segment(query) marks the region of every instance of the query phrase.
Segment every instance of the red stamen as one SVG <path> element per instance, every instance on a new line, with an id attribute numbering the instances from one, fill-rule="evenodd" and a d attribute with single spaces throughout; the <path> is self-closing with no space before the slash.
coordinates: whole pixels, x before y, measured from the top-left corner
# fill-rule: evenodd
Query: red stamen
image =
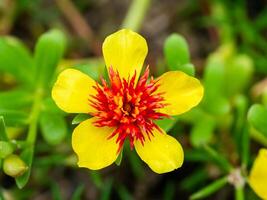
<path id="1" fill-rule="evenodd" d="M 111 68 L 110 66 L 109 71 L 110 86 L 102 77 L 101 79 L 102 87 L 98 83 L 93 87 L 97 92 L 95 96 L 90 96 L 89 102 L 91 106 L 95 108 L 97 111 L 91 114 L 97 118 L 94 124 L 98 127 L 108 126 L 109 127 L 115 127 L 115 129 L 108 138 L 109 139 L 117 136 L 117 142 L 119 146 L 117 152 L 119 153 L 124 143 L 125 139 L 129 138 L 131 149 L 134 147 L 134 141 L 139 140 L 144 146 L 145 138 L 144 134 L 146 134 L 149 140 L 153 137 L 153 130 L 156 129 L 162 133 L 161 129 L 154 123 L 154 120 L 158 120 L 169 116 L 163 113 L 158 112 L 158 109 L 165 107 L 167 105 L 164 100 L 162 93 L 156 93 L 159 86 L 158 81 L 153 79 L 153 76 L 148 82 L 149 74 L 149 67 L 147 67 L 144 73 L 135 85 L 136 71 L 132 77 L 128 77 L 128 80 L 120 78 L 119 73 Z"/>

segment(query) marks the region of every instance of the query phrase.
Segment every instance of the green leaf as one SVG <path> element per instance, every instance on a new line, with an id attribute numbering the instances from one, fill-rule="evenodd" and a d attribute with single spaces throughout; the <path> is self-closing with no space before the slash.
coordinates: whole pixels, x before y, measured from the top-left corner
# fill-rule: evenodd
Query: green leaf
<path id="1" fill-rule="evenodd" d="M 208 155 L 209 153 L 209 156 L 213 161 L 215 163 L 224 171 L 229 173 L 229 172 L 233 170 L 233 166 L 231 164 L 224 156 L 224 155 L 218 152 L 209 146 L 207 145 L 203 145 L 203 149 L 207 152 Z"/>
<path id="2" fill-rule="evenodd" d="M 228 99 L 222 96 L 217 95 L 212 98 L 209 98 L 209 100 L 205 100 L 203 103 L 205 106 L 205 110 L 209 112 L 210 114 L 219 115 L 224 115 L 228 113 L 229 113 L 230 109 L 230 104 Z"/>
<path id="3" fill-rule="evenodd" d="M 51 186 L 52 196 L 53 198 L 51 199 L 56 200 L 63 200 L 62 194 L 61 193 L 59 184 L 55 182 L 52 182 L 50 188 Z"/>
<path id="4" fill-rule="evenodd" d="M 3 116 L 0 116 L 0 140 L 5 141 L 9 141 L 6 131 L 5 123 L 4 118 Z"/>
<path id="5" fill-rule="evenodd" d="M 21 159 L 25 162 L 28 167 L 28 170 L 21 176 L 16 178 L 16 183 L 18 187 L 18 188 L 22 189 L 27 183 L 29 179 L 30 176 L 32 163 L 34 151 L 34 147 L 32 146 L 29 147 L 23 150 L 23 152 L 21 154 Z"/>
<path id="6" fill-rule="evenodd" d="M 73 118 L 72 123 L 73 125 L 81 123 L 81 122 L 86 120 L 92 117 L 88 114 L 80 113 L 82 114 L 78 114 Z"/>
<path id="7" fill-rule="evenodd" d="M 91 59 L 91 58 L 89 59 L 84 61 L 84 62 L 77 64 L 72 65 L 73 67 L 74 68 L 86 74 L 91 77 L 91 78 L 95 80 L 99 80 L 100 77 L 103 76 L 104 72 L 106 68 L 105 69 L 105 64 L 103 60 L 104 59 Z"/>
<path id="8" fill-rule="evenodd" d="M 207 180 L 209 176 L 208 171 L 204 168 L 200 168 L 191 172 L 186 178 L 182 180 L 181 184 L 180 184 L 182 188 L 188 191 L 193 191 L 201 185 Z"/>
<path id="9" fill-rule="evenodd" d="M 33 64 L 34 66 L 33 60 L 29 52 L 23 44 L 18 40 L 14 38 L 10 37 L 4 37 L 0 38 L 0 71 L 4 71 L 9 73 L 13 75 L 16 79 L 23 83 L 30 84 L 32 84 Z"/>
<path id="10" fill-rule="evenodd" d="M 182 65 L 179 67 L 179 71 L 180 70 L 191 76 L 195 76 L 195 68 L 193 64 L 189 63 Z"/>
<path id="11" fill-rule="evenodd" d="M 82 193 L 83 193 L 85 189 L 85 185 L 84 184 L 80 184 L 75 190 L 71 198 L 71 200 L 78 200 L 82 199 Z"/>
<path id="12" fill-rule="evenodd" d="M 178 117 L 176 116 L 174 116 L 170 118 L 165 118 L 161 120 L 157 120 L 156 123 L 156 124 L 166 132 L 168 132 L 176 123 L 178 121 Z"/>
<path id="13" fill-rule="evenodd" d="M 194 124 L 195 122 L 204 116 L 208 114 L 206 113 L 205 112 L 202 107 L 198 106 L 199 107 L 196 107 L 192 109 L 188 112 L 181 114 L 179 117 L 180 120 L 186 123 Z"/>
<path id="14" fill-rule="evenodd" d="M 125 186 L 126 185 L 120 184 L 119 186 L 114 189 L 116 189 L 118 194 L 121 200 L 122 199 L 129 200 L 133 200 L 132 194 L 131 194 Z"/>
<path id="15" fill-rule="evenodd" d="M 136 178 L 139 178 L 144 177 L 144 172 L 145 174 L 144 170 L 143 165 L 141 161 L 139 156 L 137 156 L 137 154 L 132 152 L 130 148 L 130 145 L 128 140 L 127 139 L 125 146 L 127 148 L 124 148 L 125 152 L 126 155 L 127 153 L 127 157 L 129 160 L 132 171 Z"/>
<path id="16" fill-rule="evenodd" d="M 218 54 L 214 54 L 209 57 L 205 68 L 204 75 L 204 80 L 205 92 L 206 98 L 208 97 L 210 98 L 219 94 L 222 95 L 223 95 L 223 91 L 225 79 L 224 77 L 225 73 L 224 61 L 222 59 Z"/>
<path id="17" fill-rule="evenodd" d="M 262 105 L 258 104 L 254 104 L 249 110 L 248 115 L 248 120 L 254 128 L 260 132 L 267 137 L 267 109 Z"/>
<path id="18" fill-rule="evenodd" d="M 101 196 L 100 200 L 109 200 L 111 195 L 111 192 L 113 184 L 113 179 L 107 179 L 105 182 L 105 184 L 103 188 L 102 186 Z"/>
<path id="19" fill-rule="evenodd" d="M 222 115 L 228 113 L 230 110 L 230 105 L 227 98 L 225 97 L 224 90 L 224 81 L 225 83 L 224 74 L 225 74 L 224 63 L 220 56 L 216 54 L 213 54 L 208 60 L 207 66 L 206 66 L 204 74 L 204 84 L 205 92 L 203 100 L 203 105 L 208 112 L 215 115 Z"/>
<path id="20" fill-rule="evenodd" d="M 216 125 L 216 123 L 214 119 L 210 117 L 206 116 L 204 117 L 203 115 L 203 118 L 199 119 L 195 124 L 192 130 L 190 137 L 191 142 L 193 146 L 198 147 L 202 145 L 207 144 L 211 141 L 213 134 L 214 129 Z"/>
<path id="21" fill-rule="evenodd" d="M 262 101 L 263 105 L 267 106 L 267 91 L 264 91 L 262 95 Z"/>
<path id="22" fill-rule="evenodd" d="M 3 194 L 1 186 L 0 189 L 0 200 L 5 200 Z M 0 160 L 0 169 L 1 167 L 1 158 Z"/>
<path id="23" fill-rule="evenodd" d="M 0 158 L 4 158 L 11 154 L 12 154 L 15 149 L 13 144 L 9 142 L 5 141 L 0 141 Z"/>
<path id="24" fill-rule="evenodd" d="M 245 167 L 248 163 L 250 154 L 249 150 L 250 142 L 250 138 L 248 128 L 247 118 L 248 104 L 248 97 L 243 95 L 236 95 L 233 102 L 235 109 L 233 113 L 235 117 L 235 121 L 233 123 L 233 128 L 232 132 L 235 140 L 236 146 L 237 149 L 239 154 L 242 158 L 242 163 Z"/>
<path id="25" fill-rule="evenodd" d="M 63 55 L 66 43 L 66 41 L 65 37 L 61 31 L 57 30 L 51 30 L 40 37 L 35 48 L 34 56 L 35 64 L 35 76 L 37 83 L 38 87 L 46 87 L 50 86 L 56 68 L 59 62 Z"/>
<path id="26" fill-rule="evenodd" d="M 246 167 L 248 164 L 250 157 L 250 138 L 249 131 L 247 125 L 246 125 L 243 130 L 243 133 L 241 139 L 241 153 L 242 165 Z"/>
<path id="27" fill-rule="evenodd" d="M 166 184 L 166 185 L 164 189 L 163 196 L 163 200 L 173 200 L 175 196 L 176 187 L 174 182 L 172 181 L 168 181 Z"/>
<path id="28" fill-rule="evenodd" d="M 263 146 L 267 148 L 267 137 L 257 130 L 255 128 L 251 127 L 249 130 L 249 134 L 250 138 Z"/>
<path id="29" fill-rule="evenodd" d="M 190 198 L 191 200 L 202 199 L 209 196 L 215 192 L 217 191 L 224 186 L 225 186 L 228 181 L 228 178 L 227 177 L 223 177 L 223 178 L 217 180 L 212 183 L 199 191 L 191 195 Z"/>
<path id="30" fill-rule="evenodd" d="M 17 90 L 13 90 L 4 92 L 0 92 L 0 102 L 1 108 L 10 109 L 14 109 L 23 107 L 30 104 L 32 100 L 33 97 L 32 96 L 28 91 L 25 91 L 25 89 L 15 89 Z"/>
<path id="31" fill-rule="evenodd" d="M 120 166 L 122 160 L 123 154 L 123 148 L 120 153 L 115 162 L 116 165 L 119 166 Z"/>
<path id="32" fill-rule="evenodd" d="M 170 70 L 180 70 L 180 67 L 181 65 L 189 63 L 190 59 L 190 56 L 188 46 L 186 41 L 181 35 L 174 33 L 175 34 L 171 34 L 165 41 L 164 46 L 164 55 L 167 62 L 167 64 Z"/>
<path id="33" fill-rule="evenodd" d="M 47 143 L 52 145 L 56 145 L 60 143 L 65 139 L 67 132 L 67 127 L 66 122 L 63 116 L 59 114 L 43 112 L 40 117 L 40 124 L 42 132 L 43 137 Z"/>
<path id="34" fill-rule="evenodd" d="M 42 108 L 44 112 L 49 112 L 47 113 L 55 114 L 53 113 L 64 115 L 62 116 L 66 115 L 66 113 L 60 109 L 59 108 L 55 103 L 53 99 L 50 97 L 45 98 L 42 102 Z"/>
<path id="35" fill-rule="evenodd" d="M 205 149 L 197 148 L 199 149 L 194 148 L 196 149 L 186 150 L 185 151 L 185 160 L 189 162 L 206 162 L 204 163 L 212 161 L 212 159 L 206 151 L 203 150 Z"/>
<path id="36" fill-rule="evenodd" d="M 226 92 L 228 96 L 232 96 L 238 93 L 240 93 L 244 91 L 244 89 L 246 89 L 250 82 L 252 77 L 254 68 L 252 59 L 249 56 L 245 55 L 238 55 L 234 57 L 234 59 L 229 62 L 226 63 L 229 63 L 225 65 L 226 69 L 225 80 L 226 88 Z"/>
<path id="37" fill-rule="evenodd" d="M 104 185 L 103 180 L 100 173 L 97 171 L 89 171 L 89 175 L 91 180 L 95 185 L 97 188 L 100 188 Z"/>
<path id="38" fill-rule="evenodd" d="M 0 116 L 3 116 L 5 120 L 6 125 L 9 126 L 20 126 L 27 125 L 28 123 L 28 115 L 24 112 L 16 110 L 5 109 L 1 109 L 0 107 Z"/>

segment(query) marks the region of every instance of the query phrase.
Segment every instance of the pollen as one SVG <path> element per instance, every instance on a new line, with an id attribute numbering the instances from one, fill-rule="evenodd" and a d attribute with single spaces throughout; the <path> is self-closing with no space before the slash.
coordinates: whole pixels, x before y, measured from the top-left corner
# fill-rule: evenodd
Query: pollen
<path id="1" fill-rule="evenodd" d="M 149 78 L 149 68 L 147 67 L 144 73 L 136 84 L 136 73 L 127 79 L 121 79 L 119 73 L 110 67 L 109 70 L 109 83 L 101 77 L 101 84 L 97 83 L 94 87 L 96 91 L 96 95 L 89 97 L 90 105 L 95 108 L 96 112 L 89 113 L 98 119 L 94 122 L 94 126 L 101 127 L 107 126 L 116 128 L 107 139 L 112 138 L 116 136 L 117 138 L 116 142 L 119 144 L 118 153 L 119 153 L 126 139 L 129 139 L 131 148 L 133 148 L 135 140 L 139 140 L 144 146 L 145 138 L 150 139 L 153 135 L 153 130 L 157 128 L 161 133 L 161 129 L 155 124 L 155 121 L 170 116 L 159 112 L 159 109 L 166 106 L 162 93 L 157 92 L 159 85 L 158 81 L 153 79 L 153 77 Z"/>

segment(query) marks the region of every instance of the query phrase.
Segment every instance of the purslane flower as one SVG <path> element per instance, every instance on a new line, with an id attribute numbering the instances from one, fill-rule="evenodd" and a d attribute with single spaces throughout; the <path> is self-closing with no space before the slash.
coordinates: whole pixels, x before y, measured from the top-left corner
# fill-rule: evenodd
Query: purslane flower
<path id="1" fill-rule="evenodd" d="M 105 40 L 102 47 L 104 59 L 109 73 L 109 82 L 103 79 L 98 83 L 84 73 L 74 69 L 65 69 L 59 76 L 52 90 L 52 96 L 57 105 L 66 112 L 71 113 L 88 113 L 94 117 L 80 123 L 74 130 L 72 138 L 72 145 L 74 150 L 78 157 L 78 166 L 96 170 L 109 166 L 116 160 L 121 150 L 126 139 L 130 141 L 131 148 L 135 148 L 136 152 L 145 163 L 156 173 L 165 173 L 178 168 L 182 165 L 184 158 L 183 150 L 179 142 L 174 138 L 168 135 L 159 127 L 155 123 L 155 121 L 167 117 L 184 113 L 188 111 L 199 103 L 203 96 L 203 88 L 199 80 L 184 73 L 179 71 L 171 71 L 165 73 L 157 79 L 149 78 L 149 68 L 147 67 L 143 75 L 139 78 L 148 49 L 146 41 L 142 36 L 128 29 L 123 29 L 108 36 Z"/>
<path id="2" fill-rule="evenodd" d="M 257 195 L 263 199 L 267 200 L 267 189 L 266 191 L 267 185 L 267 149 L 261 149 L 253 164 L 252 168 L 250 172 L 249 178 L 248 180 L 250 185 Z"/>

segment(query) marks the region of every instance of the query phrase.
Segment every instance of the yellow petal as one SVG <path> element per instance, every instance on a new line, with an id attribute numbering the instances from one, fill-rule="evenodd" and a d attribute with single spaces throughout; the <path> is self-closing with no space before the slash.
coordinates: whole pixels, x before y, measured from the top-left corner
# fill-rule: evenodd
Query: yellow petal
<path id="1" fill-rule="evenodd" d="M 148 49 L 146 41 L 141 35 L 128 29 L 123 29 L 116 32 L 107 37 L 104 42 L 102 48 L 105 61 L 107 68 L 112 67 L 115 71 L 117 70 L 122 78 L 128 79 L 129 75 L 132 77 L 136 69 L 137 78 L 139 77 L 143 64 L 145 58 L 147 54 Z"/>
<path id="2" fill-rule="evenodd" d="M 143 161 L 148 164 L 149 167 L 155 172 L 160 174 L 172 171 L 178 168 L 183 164 L 184 156 L 183 150 L 179 142 L 174 138 L 168 135 L 167 135 L 162 129 L 163 133 L 161 133 L 157 130 L 153 130 L 154 137 L 152 136 L 150 141 L 146 136 L 146 139 L 143 146 L 139 141 L 135 141 L 135 148 L 138 154 Z"/>
<path id="3" fill-rule="evenodd" d="M 203 96 L 204 90 L 199 80 L 184 73 L 180 71 L 171 71 L 165 73 L 158 78 L 160 86 L 157 91 L 160 92 L 164 92 L 163 96 L 165 100 L 165 103 L 170 104 L 160 110 L 160 112 L 170 115 L 176 115 L 181 114 L 188 111 L 192 108 L 196 106 L 201 100 Z"/>
<path id="4" fill-rule="evenodd" d="M 66 112 L 71 113 L 84 113 L 93 112 L 94 108 L 89 105 L 89 100 L 90 95 L 93 95 L 97 93 L 93 87 L 95 85 L 95 81 L 85 74 L 77 70 L 73 69 L 67 69 L 60 73 L 56 82 L 53 87 L 52 92 L 52 97 L 55 102 L 59 108 Z"/>
<path id="5" fill-rule="evenodd" d="M 88 168 L 93 170 L 97 170 L 108 166 L 112 164 L 116 160 L 117 156 L 118 144 L 116 144 L 116 139 L 115 137 L 108 139 L 114 129 L 109 127 L 97 127 L 92 124 L 96 118 L 92 118 L 83 122 L 77 126 L 74 130 L 72 138 L 72 146 L 75 152 L 78 156 L 79 161 L 78 162 L 78 166 Z"/>
<path id="6" fill-rule="evenodd" d="M 249 177 L 249 183 L 252 188 L 258 196 L 264 199 L 267 199 L 267 149 L 261 149 L 253 164 Z"/>

